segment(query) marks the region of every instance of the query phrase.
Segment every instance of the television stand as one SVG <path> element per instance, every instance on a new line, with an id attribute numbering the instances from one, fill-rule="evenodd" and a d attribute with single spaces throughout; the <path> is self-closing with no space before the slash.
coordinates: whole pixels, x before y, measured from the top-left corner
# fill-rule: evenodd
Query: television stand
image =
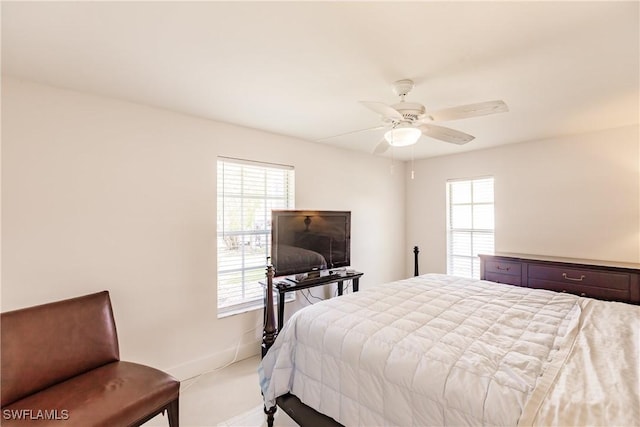
<path id="1" fill-rule="evenodd" d="M 314 287 L 337 283 L 338 289 L 338 296 L 343 295 L 343 281 L 353 280 L 353 291 L 358 293 L 359 287 L 359 278 L 365 273 L 354 271 L 352 272 L 346 272 L 342 274 L 331 274 L 326 276 L 310 278 L 300 281 L 296 281 L 282 277 L 273 279 L 273 286 L 278 293 L 278 322 L 277 331 L 281 331 L 284 321 L 284 313 L 285 297 L 286 293 L 297 291 Z M 269 296 L 265 293 L 265 299 Z M 261 282 L 262 286 L 267 283 Z"/>

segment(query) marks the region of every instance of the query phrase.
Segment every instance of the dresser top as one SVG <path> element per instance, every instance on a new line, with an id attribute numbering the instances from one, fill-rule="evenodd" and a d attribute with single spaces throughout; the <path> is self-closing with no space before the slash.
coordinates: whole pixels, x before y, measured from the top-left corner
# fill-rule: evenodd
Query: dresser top
<path id="1" fill-rule="evenodd" d="M 623 262 L 586 259 L 560 257 L 540 255 L 502 252 L 497 252 L 493 255 L 485 254 L 479 254 L 480 257 L 501 257 L 510 258 L 528 261 L 539 261 L 556 262 L 581 265 L 600 266 L 619 268 L 625 269 L 640 270 L 640 263 Z"/>

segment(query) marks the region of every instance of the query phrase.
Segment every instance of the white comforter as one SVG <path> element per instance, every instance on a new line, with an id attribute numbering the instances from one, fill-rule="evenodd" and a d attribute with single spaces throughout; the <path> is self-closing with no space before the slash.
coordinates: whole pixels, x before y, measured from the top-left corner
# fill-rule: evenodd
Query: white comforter
<path id="1" fill-rule="evenodd" d="M 324 301 L 295 313 L 283 329 L 258 370 L 266 407 L 273 406 L 276 396 L 291 392 L 308 405 L 347 426 L 504 425 L 531 424 L 548 425 L 604 424 L 633 425 L 638 423 L 638 390 L 640 309 L 626 304 L 605 303 L 563 294 L 441 275 L 424 275 Z"/>

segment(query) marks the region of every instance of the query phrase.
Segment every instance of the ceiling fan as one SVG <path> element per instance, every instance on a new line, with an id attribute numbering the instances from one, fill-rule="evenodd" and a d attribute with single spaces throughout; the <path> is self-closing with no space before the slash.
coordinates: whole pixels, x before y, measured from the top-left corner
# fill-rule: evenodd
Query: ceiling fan
<path id="1" fill-rule="evenodd" d="M 502 100 L 490 101 L 453 107 L 431 112 L 428 112 L 422 104 L 405 101 L 405 96 L 414 88 L 414 82 L 409 79 L 397 80 L 393 85 L 393 91 L 401 98 L 400 102 L 390 106 L 380 102 L 367 102 L 361 101 L 361 104 L 379 114 L 382 119 L 382 125 L 377 127 L 348 133 L 349 134 L 368 130 L 383 129 L 389 129 L 385 134 L 383 139 L 374 150 L 374 154 L 380 154 L 386 151 L 390 146 L 399 147 L 415 144 L 422 135 L 459 145 L 467 143 L 476 137 L 450 128 L 432 124 L 432 122 L 437 122 L 462 119 L 509 111 L 508 107 Z"/>

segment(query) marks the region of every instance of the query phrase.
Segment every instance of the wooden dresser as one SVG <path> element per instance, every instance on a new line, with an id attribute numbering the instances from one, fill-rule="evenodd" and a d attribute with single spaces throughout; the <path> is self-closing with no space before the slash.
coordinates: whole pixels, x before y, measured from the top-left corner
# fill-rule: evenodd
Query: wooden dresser
<path id="1" fill-rule="evenodd" d="M 545 257 L 543 256 L 505 253 L 493 255 L 479 255 L 481 262 L 481 279 L 519 286 L 565 292 L 596 299 L 618 301 L 636 304 L 640 304 L 640 264 L 622 263 L 564 258 Z"/>

